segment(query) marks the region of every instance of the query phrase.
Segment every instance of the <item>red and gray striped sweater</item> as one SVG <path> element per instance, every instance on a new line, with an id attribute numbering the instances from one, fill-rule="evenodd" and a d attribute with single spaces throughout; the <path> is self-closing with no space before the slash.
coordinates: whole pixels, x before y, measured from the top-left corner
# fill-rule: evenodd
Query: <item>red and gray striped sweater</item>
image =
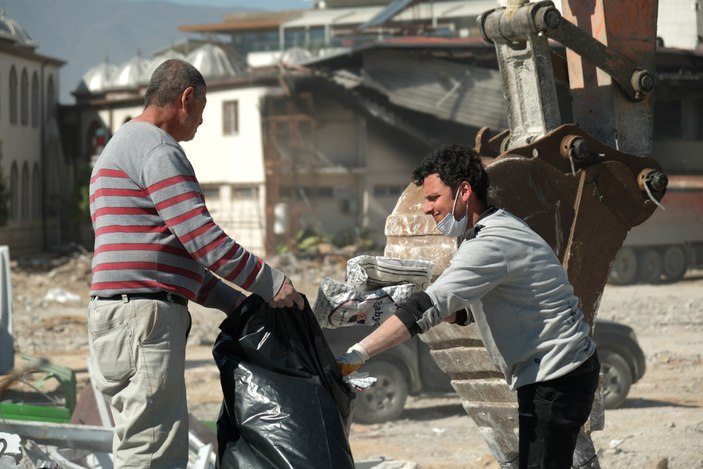
<path id="1" fill-rule="evenodd" d="M 226 234 L 211 218 L 193 169 L 180 145 L 169 134 L 147 122 L 130 122 L 123 125 L 106 146 L 93 169 L 90 182 L 90 210 L 95 236 L 91 296 L 112 296 L 117 294 L 166 291 L 176 293 L 202 305 L 228 311 L 240 292 L 218 278 L 218 276 L 246 290 L 257 294 L 270 301 L 283 283 L 284 275 L 244 248 Z"/>

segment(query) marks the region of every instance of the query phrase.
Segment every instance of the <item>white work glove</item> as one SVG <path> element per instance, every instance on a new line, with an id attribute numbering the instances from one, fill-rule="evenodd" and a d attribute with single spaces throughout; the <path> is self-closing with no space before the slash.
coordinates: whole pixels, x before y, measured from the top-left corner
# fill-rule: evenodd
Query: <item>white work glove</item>
<path id="1" fill-rule="evenodd" d="M 356 343 L 347 350 L 347 352 L 337 357 L 336 360 L 341 372 L 342 376 L 345 376 L 359 369 L 369 358 L 369 354 L 360 343 Z"/>

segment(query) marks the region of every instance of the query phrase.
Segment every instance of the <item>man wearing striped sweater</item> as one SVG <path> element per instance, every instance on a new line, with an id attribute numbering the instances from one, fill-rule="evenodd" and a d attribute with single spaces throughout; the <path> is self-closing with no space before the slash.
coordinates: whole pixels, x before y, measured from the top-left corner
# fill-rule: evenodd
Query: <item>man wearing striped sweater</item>
<path id="1" fill-rule="evenodd" d="M 304 307 L 304 301 L 287 277 L 241 246 L 213 222 L 192 167 L 178 142 L 192 139 L 201 123 L 206 100 L 206 84 L 196 68 L 182 60 L 167 60 L 155 70 L 146 91 L 144 112 L 121 127 L 108 143 L 93 169 L 90 182 L 90 207 L 95 236 L 89 320 L 89 341 L 94 383 L 110 402 L 115 423 L 114 452 L 115 468 L 185 468 L 188 461 L 188 419 L 184 373 L 186 340 L 191 321 L 187 306 L 188 300 L 230 314 L 242 301 L 245 296 L 229 282 L 262 297 L 275 307 Z"/>

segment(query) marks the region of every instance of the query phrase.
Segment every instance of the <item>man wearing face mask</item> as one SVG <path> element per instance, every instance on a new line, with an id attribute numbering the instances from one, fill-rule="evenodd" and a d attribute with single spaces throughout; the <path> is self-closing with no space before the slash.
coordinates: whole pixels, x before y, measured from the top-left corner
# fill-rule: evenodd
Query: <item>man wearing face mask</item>
<path id="1" fill-rule="evenodd" d="M 594 344 L 566 273 L 550 246 L 523 221 L 506 211 L 487 205 L 488 177 L 479 157 L 473 150 L 458 144 L 439 148 L 427 156 L 413 172 L 413 182 L 424 189 L 424 213 L 432 216 L 442 234 L 459 238 L 460 244 L 448 267 L 426 291 L 417 293 L 398 306 L 396 313 L 361 341 L 336 359 L 345 375 L 359 368 L 370 358 L 444 321 L 465 325 L 475 321 L 486 348 L 497 367 L 503 372 L 510 388 L 517 390 L 519 413 L 519 468 L 570 468 L 579 430 L 588 418 L 598 382 L 600 366 Z"/>

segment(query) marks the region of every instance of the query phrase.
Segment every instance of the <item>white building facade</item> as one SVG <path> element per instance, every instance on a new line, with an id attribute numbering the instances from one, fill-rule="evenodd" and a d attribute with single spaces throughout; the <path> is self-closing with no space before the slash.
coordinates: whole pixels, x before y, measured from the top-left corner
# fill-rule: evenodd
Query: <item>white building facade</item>
<path id="1" fill-rule="evenodd" d="M 670 48 L 687 49 L 698 49 L 703 41 L 703 6 L 702 2 L 693 0 L 659 0 L 659 9 L 657 25 L 657 36 L 661 38 L 665 46 Z"/>
<path id="2" fill-rule="evenodd" d="M 2 183 L 6 191 L 4 198 L 7 204 L 7 218 L 4 225 L 0 227 L 0 245 L 8 245 L 13 255 L 45 249 L 61 238 L 60 229 L 61 217 L 65 215 L 63 202 L 66 192 L 62 178 L 65 170 L 57 117 L 57 103 L 59 87 L 59 72 L 64 61 L 35 53 L 37 45 L 17 22 L 0 13 L 0 166 L 2 170 Z"/>

